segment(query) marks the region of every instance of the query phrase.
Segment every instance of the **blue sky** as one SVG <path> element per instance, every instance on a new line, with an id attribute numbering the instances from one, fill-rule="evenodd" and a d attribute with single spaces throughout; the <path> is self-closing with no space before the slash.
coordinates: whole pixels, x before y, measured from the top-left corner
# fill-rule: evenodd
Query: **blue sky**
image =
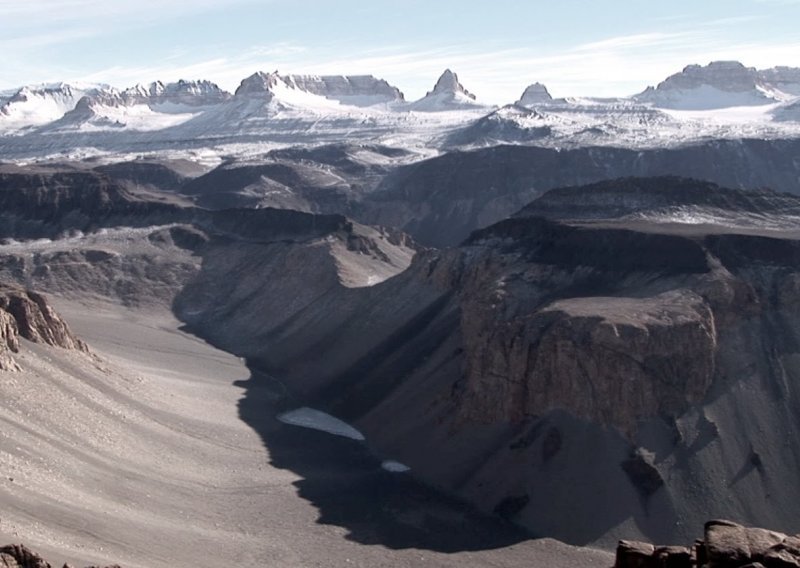
<path id="1" fill-rule="evenodd" d="M 376 74 L 401 88 L 410 100 L 423 96 L 446 66 L 456 71 L 464 84 L 484 102 L 501 103 L 516 99 L 528 83 L 543 81 L 555 96 L 634 94 L 688 64 L 735 58 L 750 66 L 800 65 L 800 0 L 544 0 L 429 0 L 365 1 L 293 0 L 0 0 L 0 90 L 38 82 L 69 81 L 107 82 L 120 88 L 148 81 L 206 78 L 232 91 L 242 78 L 258 70 L 321 74 Z"/>

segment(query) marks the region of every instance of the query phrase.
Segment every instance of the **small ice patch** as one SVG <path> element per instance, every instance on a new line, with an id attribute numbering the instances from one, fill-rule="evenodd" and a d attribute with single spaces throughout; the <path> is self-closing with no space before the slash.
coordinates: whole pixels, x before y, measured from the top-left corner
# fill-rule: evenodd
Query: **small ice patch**
<path id="1" fill-rule="evenodd" d="M 331 434 L 345 437 L 360 441 L 365 440 L 364 436 L 357 430 L 348 424 L 330 415 L 320 411 L 305 407 L 299 409 L 284 413 L 278 416 L 277 419 L 286 424 L 303 427 L 326 432 Z"/>
<path id="2" fill-rule="evenodd" d="M 404 473 L 410 471 L 411 468 L 402 463 L 395 461 L 387 460 L 382 462 L 381 467 L 385 470 L 389 472 L 396 473 Z"/>

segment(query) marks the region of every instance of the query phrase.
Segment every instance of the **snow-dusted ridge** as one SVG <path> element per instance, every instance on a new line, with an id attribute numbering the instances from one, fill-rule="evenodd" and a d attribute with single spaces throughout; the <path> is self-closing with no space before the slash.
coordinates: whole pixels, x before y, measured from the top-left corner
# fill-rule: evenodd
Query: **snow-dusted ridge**
<path id="1" fill-rule="evenodd" d="M 0 94 L 0 159 L 7 161 L 137 153 L 144 154 L 211 152 L 215 157 L 256 155 L 274 147 L 350 142 L 405 147 L 425 156 L 452 147 L 477 147 L 504 143 L 562 147 L 610 145 L 640 148 L 676 146 L 706 139 L 781 138 L 800 137 L 800 69 L 781 67 L 759 71 L 734 62 L 715 62 L 705 66 L 692 65 L 658 85 L 630 98 L 554 98 L 542 83 L 530 84 L 512 106 L 486 106 L 459 81 L 457 74 L 447 69 L 424 98 L 409 102 L 398 88 L 372 75 L 326 76 L 256 73 L 244 79 L 233 94 L 208 81 L 155 82 L 120 90 L 104 85 L 38 85 Z"/>
<path id="2" fill-rule="evenodd" d="M 680 110 L 704 110 L 731 107 L 756 106 L 789 101 L 800 93 L 800 69 L 780 67 L 760 71 L 735 61 L 715 61 L 706 66 L 692 65 L 686 67 L 680 72 L 669 77 L 656 87 L 649 87 L 634 98 L 639 101 L 649 103 L 656 107 Z"/>

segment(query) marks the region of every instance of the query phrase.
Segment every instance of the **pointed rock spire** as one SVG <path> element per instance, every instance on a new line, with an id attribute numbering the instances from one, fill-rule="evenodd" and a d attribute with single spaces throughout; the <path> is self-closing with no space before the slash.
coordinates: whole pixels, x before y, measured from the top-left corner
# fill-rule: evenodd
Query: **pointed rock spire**
<path id="1" fill-rule="evenodd" d="M 457 74 L 449 69 L 446 69 L 438 80 L 432 91 L 428 92 L 426 96 L 429 96 L 444 93 L 459 93 L 473 100 L 477 98 L 471 93 L 459 82 Z"/>
<path id="2" fill-rule="evenodd" d="M 524 106 L 551 102 L 553 98 L 544 84 L 537 82 L 526 88 L 517 104 Z"/>

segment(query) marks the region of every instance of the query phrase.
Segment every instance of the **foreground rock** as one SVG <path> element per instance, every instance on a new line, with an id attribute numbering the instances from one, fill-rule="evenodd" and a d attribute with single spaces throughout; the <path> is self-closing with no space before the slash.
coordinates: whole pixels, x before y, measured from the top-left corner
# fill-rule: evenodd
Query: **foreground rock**
<path id="1" fill-rule="evenodd" d="M 788 536 L 784 534 L 759 528 L 750 528 L 726 520 L 716 520 L 706 523 L 704 540 L 696 540 L 692 548 L 676 546 L 657 547 L 647 543 L 628 541 L 620 541 L 617 550 L 615 568 L 657 568 L 661 567 L 680 568 L 702 567 L 715 568 L 780 568 L 800 566 L 800 536 Z"/>
<path id="2" fill-rule="evenodd" d="M 0 283 L 0 370 L 18 370 L 18 366 L 11 355 L 20 351 L 19 337 L 35 342 L 66 349 L 88 352 L 88 348 L 85 343 L 73 335 L 66 323 L 49 304 L 45 297 L 40 294 Z"/>
<path id="3" fill-rule="evenodd" d="M 0 567 L 5 568 L 52 568 L 52 565 L 46 561 L 40 556 L 23 545 L 7 545 L 0 548 Z M 105 568 L 121 568 L 117 565 L 112 565 Z M 63 568 L 73 568 L 69 565 L 65 564 Z M 87 568 L 97 568 L 99 567 L 93 566 Z"/>

